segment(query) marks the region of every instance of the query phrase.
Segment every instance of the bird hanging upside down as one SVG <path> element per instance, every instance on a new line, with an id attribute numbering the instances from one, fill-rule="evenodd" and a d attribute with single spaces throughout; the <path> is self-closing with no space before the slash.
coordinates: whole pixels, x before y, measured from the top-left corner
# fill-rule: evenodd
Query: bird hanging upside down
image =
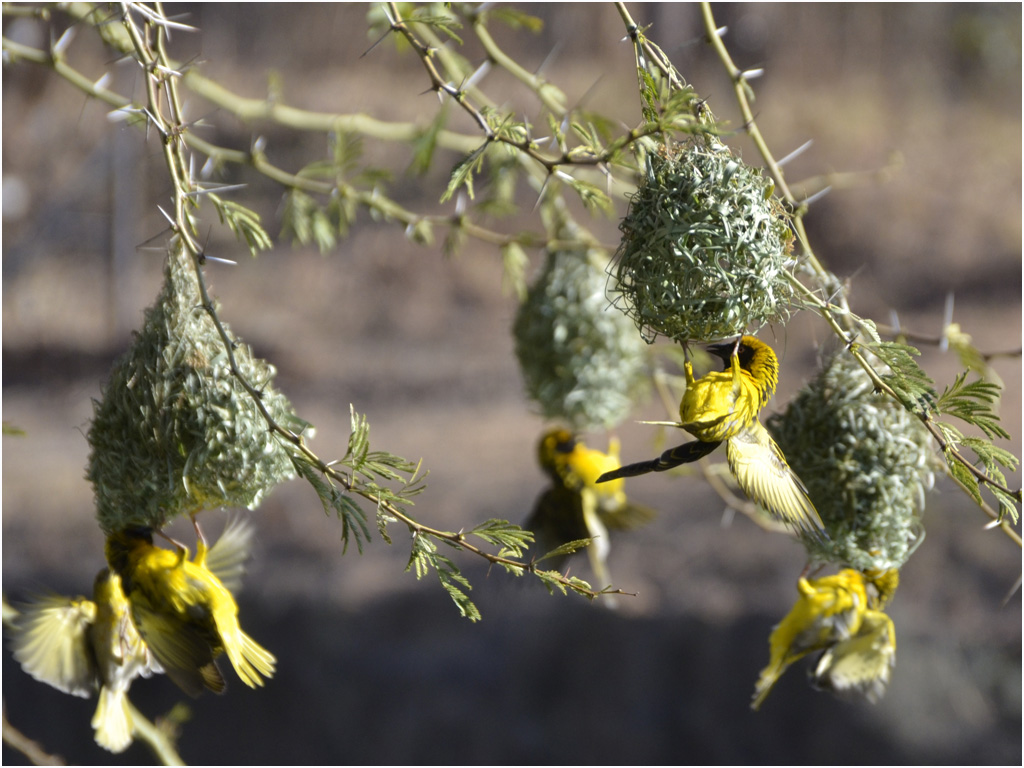
<path id="1" fill-rule="evenodd" d="M 852 569 L 843 569 L 834 575 L 811 579 L 801 575 L 797 586 L 798 598 L 790 612 L 774 628 L 770 637 L 770 660 L 757 681 L 751 707 L 758 710 L 776 683 L 789 666 L 810 653 L 823 651 L 810 675 L 815 688 L 830 690 L 843 697 L 863 696 L 874 704 L 885 694 L 895 662 L 896 641 L 893 621 L 882 611 L 898 585 L 898 571 L 894 569 L 880 574 L 864 574 Z"/>
<path id="2" fill-rule="evenodd" d="M 189 561 L 187 548 L 175 541 L 176 551 L 154 546 L 152 529 L 129 528 L 109 535 L 106 544 L 107 563 L 122 577 L 136 627 L 165 673 L 190 696 L 198 696 L 205 687 L 217 693 L 224 691 L 225 683 L 215 663 L 215 658 L 224 652 L 241 681 L 253 688 L 264 685 L 263 677 L 273 677 L 277 659 L 240 629 L 238 619 L 238 608 L 233 595 L 210 566 L 216 559 L 227 574 L 238 570 L 231 564 L 239 558 L 228 556 L 220 559 L 200 535 L 195 558 Z"/>
<path id="3" fill-rule="evenodd" d="M 658 458 L 625 466 L 601 475 L 596 483 L 603 483 L 625 477 L 667 470 L 699 459 L 709 454 L 724 441 L 726 446 L 728 464 L 740 487 L 749 498 L 766 509 L 776 518 L 806 536 L 818 539 L 827 538 L 820 518 L 803 484 L 789 466 L 781 450 L 760 422 L 759 413 L 774 393 L 778 382 L 778 361 L 773 349 L 748 334 L 734 341 L 708 346 L 708 351 L 722 359 L 726 367 L 720 372 L 712 372 L 700 379 L 695 379 L 690 361 L 685 362 L 686 390 L 680 403 L 680 422 L 671 424 L 685 430 L 699 439 L 666 451 Z"/>

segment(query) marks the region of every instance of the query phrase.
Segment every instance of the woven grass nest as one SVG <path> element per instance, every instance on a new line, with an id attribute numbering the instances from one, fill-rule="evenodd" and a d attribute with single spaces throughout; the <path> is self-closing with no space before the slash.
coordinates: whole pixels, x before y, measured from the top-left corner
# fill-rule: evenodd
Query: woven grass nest
<path id="1" fill-rule="evenodd" d="M 149 308 L 129 350 L 115 363 L 101 400 L 94 402 L 94 417 L 87 436 L 91 449 L 86 477 L 93 483 L 99 522 L 106 533 L 137 525 L 159 529 L 175 516 L 223 506 L 256 507 L 268 490 L 296 474 L 287 444 L 271 433 L 255 402 L 232 373 L 223 342 L 209 313 L 204 308 L 191 258 L 180 246 L 170 248 L 163 288 L 154 305 Z M 300 433 L 310 426 L 296 417 L 288 399 L 271 385 L 276 369 L 253 354 L 250 348 L 232 337 L 235 359 L 243 377 L 262 393 L 261 401 L 278 424 Z"/>
<path id="2" fill-rule="evenodd" d="M 661 334 L 682 343 L 711 341 L 734 336 L 773 321 L 788 319 L 792 288 L 788 272 L 793 239 L 785 211 L 773 194 L 775 185 L 759 171 L 743 162 L 713 137 L 704 137 L 646 155 L 645 172 L 620 228 L 623 236 L 615 260 L 616 305 L 627 314 L 649 342 Z"/>

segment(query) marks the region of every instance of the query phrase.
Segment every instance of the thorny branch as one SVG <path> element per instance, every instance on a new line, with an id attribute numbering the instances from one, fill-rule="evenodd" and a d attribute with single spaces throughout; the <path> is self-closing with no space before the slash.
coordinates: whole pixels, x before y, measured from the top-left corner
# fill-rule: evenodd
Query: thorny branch
<path id="1" fill-rule="evenodd" d="M 413 519 L 400 509 L 360 486 L 347 474 L 326 463 L 310 450 L 301 436 L 277 423 L 263 404 L 261 392 L 247 381 L 238 368 L 234 353 L 234 343 L 221 322 L 209 293 L 201 266 L 206 258 L 195 237 L 195 229 L 187 208 L 194 204 L 191 196 L 199 187 L 190 175 L 185 154 L 185 131 L 177 85 L 180 75 L 170 64 L 165 47 L 166 36 L 158 17 L 147 16 L 144 27 L 141 31 L 130 13 L 132 5 L 122 4 L 124 22 L 134 46 L 136 56 L 147 75 L 147 103 L 144 113 L 162 136 L 166 163 L 174 184 L 174 214 L 171 228 L 191 255 L 205 310 L 210 316 L 222 340 L 231 371 L 256 404 L 270 430 L 292 445 L 313 466 L 324 475 L 339 483 L 345 490 L 359 495 L 380 506 L 383 512 L 403 522 L 412 533 L 438 539 L 483 558 L 493 564 L 502 565 L 524 573 L 538 573 L 533 564 L 490 553 L 470 543 L 462 532 L 447 532 L 432 528 Z M 594 598 L 601 594 L 627 594 L 620 590 L 596 591 L 583 586 L 578 580 L 546 572 L 549 579 L 583 596 Z M 156 3 L 157 13 L 163 15 L 162 6 Z M 164 115 L 164 102 L 171 115 Z"/>
<path id="2" fill-rule="evenodd" d="M 800 205 L 788 187 L 782 170 L 772 154 L 757 125 L 750 104 L 749 74 L 741 70 L 735 65 L 722 40 L 722 30 L 717 27 L 709 3 L 703 1 L 701 5 L 707 41 L 717 53 L 731 79 L 744 122 L 744 129 L 754 142 L 776 184 L 777 189 L 793 210 L 792 220 L 808 266 L 823 284 L 831 282 L 831 277 L 814 255 L 809 243 L 803 221 L 806 206 Z M 811 306 L 815 308 L 869 376 L 875 388 L 902 404 L 900 399 L 889 385 L 885 383 L 855 341 L 857 336 L 856 317 L 850 310 L 843 287 L 839 285 L 826 302 L 793 276 L 792 282 Z M 958 451 L 950 446 L 929 412 L 912 411 L 933 436 L 944 454 L 961 464 L 980 482 L 1002 491 L 1021 503 L 1023 491 L 1010 489 L 978 468 Z M 1020 545 L 1021 539 L 996 512 L 983 503 L 980 508 L 995 519 L 1001 520 L 999 527 Z"/>
<path id="3" fill-rule="evenodd" d="M 105 88 L 103 78 L 94 82 L 66 63 L 63 38 L 52 45 L 49 53 L 3 39 L 5 55 L 51 67 L 59 76 L 86 93 L 126 113 L 138 115 L 161 134 L 165 158 L 176 188 L 172 228 L 196 259 L 196 269 L 203 298 L 225 344 L 233 371 L 238 374 L 229 340 L 214 312 L 199 264 L 204 259 L 187 212 L 198 187 L 186 165 L 185 148 L 205 154 L 214 164 L 225 162 L 246 165 L 286 187 L 323 195 L 335 193 L 411 227 L 426 222 L 457 226 L 468 235 L 495 245 L 552 245 L 542 234 L 504 234 L 473 223 L 467 216 L 425 216 L 412 212 L 374 191 L 359 190 L 340 181 L 330 183 L 291 173 L 270 163 L 257 144 L 249 152 L 220 147 L 197 136 L 184 121 L 176 84 L 181 79 L 192 91 L 248 120 L 267 119 L 295 129 L 352 131 L 391 141 L 408 141 L 421 130 L 410 123 L 388 123 L 363 115 L 323 114 L 295 108 L 271 100 L 247 99 L 232 94 L 194 69 L 169 60 L 166 50 L 166 29 L 184 27 L 164 18 L 158 4 L 155 13 L 138 4 L 121 4 L 121 25 L 102 18 L 98 7 L 88 3 L 72 3 L 62 7 L 73 18 L 96 25 L 108 44 L 135 56 L 146 73 L 146 107 Z M 469 98 L 478 91 L 469 82 L 457 87 L 445 80 L 436 64 L 443 61 L 447 70 L 458 71 L 427 27 L 423 32 L 425 42 L 411 29 L 415 22 L 403 19 L 396 4 L 388 4 L 390 31 L 403 36 L 418 55 L 436 94 L 452 98 L 478 125 L 487 142 L 502 142 L 516 150 L 516 157 L 534 162 L 531 177 L 542 187 L 542 179 L 560 173 L 559 165 L 599 166 L 611 158 L 613 147 L 601 155 L 583 155 L 562 148 L 561 155 L 546 155 L 528 134 L 519 139 L 495 131 L 483 112 Z M 793 211 L 792 219 L 803 253 L 802 260 L 820 281 L 835 282 L 812 252 L 803 223 L 806 207 L 795 198 L 757 125 L 750 104 L 752 73 L 744 72 L 733 62 L 707 2 L 701 5 L 706 37 L 728 73 L 748 132 L 763 157 L 780 194 Z M 857 324 L 841 285 L 825 301 L 793 277 L 794 285 L 854 355 L 877 389 L 899 400 L 854 342 Z M 469 18 L 491 62 L 502 67 L 533 89 L 555 117 L 566 117 L 564 93 L 542 78 L 525 71 L 497 46 L 486 30 L 481 12 Z M 684 85 L 663 51 L 648 41 L 622 2 L 615 4 L 630 37 L 648 62 L 679 88 Z M 299 437 L 275 424 L 259 399 L 259 392 L 242 380 L 273 430 L 290 442 L 319 470 L 357 494 L 351 479 L 318 459 Z M 946 453 L 978 479 L 1020 501 L 1021 493 L 995 481 L 952 448 Z M 480 147 L 472 136 L 444 129 L 438 132 L 438 144 L 464 153 Z M 469 549 L 460 534 L 441 532 L 425 527 L 396 510 L 386 510 L 414 530 Z M 928 413 L 916 413 L 944 450 L 948 447 L 945 438 Z M 641 125 L 613 144 L 616 149 L 658 129 Z M 146 33 L 132 19 L 130 10 L 141 15 Z M 47 19 L 50 10 L 39 9 L 32 14 Z M 981 505 L 989 516 L 999 516 L 989 506 Z M 1007 523 L 1000 526 L 1014 537 Z M 5 6 L 5 15 L 15 12 Z"/>

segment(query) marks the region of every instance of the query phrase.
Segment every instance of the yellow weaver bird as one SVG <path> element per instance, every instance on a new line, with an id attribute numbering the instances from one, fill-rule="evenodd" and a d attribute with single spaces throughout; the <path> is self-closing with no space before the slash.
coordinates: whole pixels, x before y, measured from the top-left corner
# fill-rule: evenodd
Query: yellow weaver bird
<path id="1" fill-rule="evenodd" d="M 555 428 L 545 432 L 538 445 L 538 462 L 553 484 L 538 500 L 525 526 L 536 534 L 540 551 L 549 551 L 568 542 L 584 539 L 592 539 L 587 548 L 588 557 L 600 589 L 611 585 L 611 579 L 606 564 L 610 548 L 608 528 L 626 529 L 645 524 L 653 517 L 653 510 L 628 502 L 624 489 L 624 481 L 620 479 L 598 486 L 597 477 L 620 467 L 618 439 L 611 438 L 607 453 L 591 448 L 564 428 Z"/>
<path id="2" fill-rule="evenodd" d="M 760 674 L 751 706 L 755 711 L 759 708 L 775 683 L 790 665 L 812 652 L 825 649 L 857 633 L 868 605 L 867 591 L 862 573 L 852 569 L 845 569 L 836 574 L 812 580 L 802 576 L 798 582 L 799 598 L 791 610 L 774 629 L 770 636 L 770 663 Z"/>
<path id="3" fill-rule="evenodd" d="M 712 372 L 696 380 L 689 360 L 684 365 L 687 388 L 680 403 L 680 422 L 667 424 L 680 427 L 698 439 L 666 451 L 658 458 L 625 466 L 603 474 L 596 482 L 604 483 L 626 477 L 666 470 L 705 457 L 725 440 L 728 464 L 739 486 L 749 498 L 767 510 L 776 518 L 805 535 L 820 539 L 827 537 L 819 516 L 808 496 L 806 488 L 789 466 L 781 450 L 759 420 L 759 413 L 774 393 L 778 382 L 778 361 L 772 348 L 752 336 L 743 336 L 736 341 L 708 346 L 708 351 L 722 359 L 726 367 L 720 372 Z"/>
<path id="4" fill-rule="evenodd" d="M 207 563 L 208 557 L 214 561 L 218 554 L 209 550 L 200 534 L 195 559 L 190 562 L 187 547 L 174 541 L 176 552 L 154 546 L 151 528 L 131 528 L 109 535 L 105 546 L 109 565 L 122 576 L 136 626 L 167 675 L 188 694 L 197 696 L 206 688 L 218 693 L 224 691 L 225 683 L 215 663 L 216 657 L 225 652 L 239 678 L 249 687 L 263 686 L 263 678 L 273 676 L 276 658 L 241 630 L 238 620 L 238 607 L 232 594 Z M 239 559 L 224 557 L 228 563 Z"/>
<path id="5" fill-rule="evenodd" d="M 894 623 L 883 611 L 892 598 L 899 584 L 899 573 L 897 568 L 882 572 L 874 571 L 865 573 L 865 579 L 874 589 L 875 594 L 868 593 L 869 608 L 865 611 L 860 630 L 853 636 L 834 645 L 824 652 L 812 672 L 811 681 L 816 688 L 829 690 L 840 696 L 862 696 L 876 704 L 885 693 L 895 664 L 896 641 Z"/>
<path id="6" fill-rule="evenodd" d="M 96 743 L 115 754 L 123 751 L 132 743 L 133 723 L 127 693 L 134 678 L 164 672 L 135 628 L 120 577 L 106 567 L 96 576 L 92 600 L 51 595 L 39 598 L 25 606 L 16 620 L 12 643 L 15 658 L 31 677 L 72 695 L 88 697 L 98 689 L 99 701 L 92 722 Z M 251 525 L 237 518 L 229 524 L 207 554 L 206 565 L 226 583 L 239 584 L 253 533 Z"/>
<path id="7" fill-rule="evenodd" d="M 95 578 L 93 601 L 82 598 L 72 599 L 54 595 L 41 598 L 25 607 L 18 619 L 13 642 L 15 658 L 29 675 L 66 693 L 87 698 L 99 689 L 99 701 L 91 722 L 97 744 L 113 753 L 123 752 L 132 742 L 132 719 L 126 693 L 137 676 L 147 677 L 162 670 L 150 653 L 129 617 L 129 605 L 122 589 L 119 575 L 104 568 Z"/>
<path id="8" fill-rule="evenodd" d="M 815 685 L 840 693 L 860 693 L 874 702 L 880 697 L 888 682 L 895 655 L 895 633 L 891 619 L 880 610 L 890 600 L 898 582 L 897 572 L 892 570 L 873 578 L 852 569 L 844 569 L 833 575 L 810 580 L 802 576 L 798 582 L 799 597 L 791 610 L 770 634 L 770 662 L 760 674 L 751 706 L 755 711 L 759 708 L 776 682 L 791 664 L 813 652 L 824 651 L 812 676 Z"/>

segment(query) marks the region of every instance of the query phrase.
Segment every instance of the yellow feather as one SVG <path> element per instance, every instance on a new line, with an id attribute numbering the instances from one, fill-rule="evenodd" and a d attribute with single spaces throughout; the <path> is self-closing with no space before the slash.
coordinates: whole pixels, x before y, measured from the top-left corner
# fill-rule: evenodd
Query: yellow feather
<path id="1" fill-rule="evenodd" d="M 236 594 L 240 590 L 245 570 L 245 564 L 248 558 L 255 532 L 253 525 L 241 516 L 230 519 L 216 542 L 210 547 L 203 560 L 202 565 L 215 575 L 229 592 Z M 199 561 L 198 551 L 196 561 Z"/>
<path id="2" fill-rule="evenodd" d="M 150 654 L 129 615 L 129 605 L 121 586 L 120 578 L 108 569 L 103 569 L 95 578 L 93 600 L 48 597 L 26 607 L 19 619 L 14 638 L 15 657 L 30 675 L 65 692 L 86 697 L 99 689 L 99 700 L 92 722 L 96 743 L 114 753 L 123 752 L 132 742 L 132 724 L 126 694 L 134 678 L 162 671 Z"/>
<path id="3" fill-rule="evenodd" d="M 728 464 L 740 487 L 751 500 L 763 507 L 775 517 L 808 536 L 814 537 L 823 535 L 822 522 L 807 494 L 805 486 L 787 464 L 780 449 L 760 422 L 756 418 L 753 423 L 729 439 L 726 444 Z"/>
<path id="4" fill-rule="evenodd" d="M 113 753 L 123 752 L 133 741 L 133 723 L 129 709 L 125 690 L 116 690 L 105 687 L 100 690 L 98 705 L 90 725 L 94 728 L 96 744 Z"/>
<path id="5" fill-rule="evenodd" d="M 96 660 L 101 686 L 98 705 L 92 721 L 97 744 L 114 753 L 123 752 L 132 742 L 132 722 L 126 694 L 135 678 L 139 676 L 148 677 L 155 671 L 163 671 L 152 656 L 130 617 L 130 607 L 119 576 L 108 569 L 104 569 L 97 576 L 93 587 L 97 608 L 96 618 L 90 629 L 90 640 Z"/>

